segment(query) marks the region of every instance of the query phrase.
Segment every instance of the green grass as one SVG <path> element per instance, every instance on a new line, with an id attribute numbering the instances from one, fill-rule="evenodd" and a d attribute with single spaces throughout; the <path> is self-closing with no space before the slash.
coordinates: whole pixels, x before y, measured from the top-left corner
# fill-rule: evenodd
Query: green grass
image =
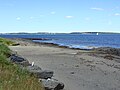
<path id="1" fill-rule="evenodd" d="M 10 56 L 11 50 L 5 45 L 0 43 L 0 54 L 2 54 L 8 57 Z"/>
<path id="2" fill-rule="evenodd" d="M 11 63 L 8 59 L 9 55 L 10 55 L 11 51 L 6 45 L 5 46 L 3 41 L 1 44 L 0 42 L 0 90 L 44 90 L 41 83 L 38 80 L 38 79 L 33 76 L 31 76 L 29 72 L 21 69 L 15 64 Z"/>
<path id="3" fill-rule="evenodd" d="M 11 46 L 15 44 L 15 42 L 9 40 L 4 38 L 0 38 L 0 43 L 2 43 L 2 44 Z"/>

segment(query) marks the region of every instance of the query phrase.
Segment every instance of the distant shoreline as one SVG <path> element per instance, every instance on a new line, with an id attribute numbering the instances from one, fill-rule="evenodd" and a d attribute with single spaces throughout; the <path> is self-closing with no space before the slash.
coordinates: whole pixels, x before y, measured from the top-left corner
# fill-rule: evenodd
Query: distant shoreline
<path id="1" fill-rule="evenodd" d="M 35 34 L 98 34 L 96 33 L 103 34 L 120 34 L 119 32 L 77 32 L 63 33 L 59 33 L 45 32 L 38 32 L 34 33 L 24 32 L 18 32 L 16 33 L 0 33 L 0 35 L 25 35 L 30 34 L 28 35 Z"/>

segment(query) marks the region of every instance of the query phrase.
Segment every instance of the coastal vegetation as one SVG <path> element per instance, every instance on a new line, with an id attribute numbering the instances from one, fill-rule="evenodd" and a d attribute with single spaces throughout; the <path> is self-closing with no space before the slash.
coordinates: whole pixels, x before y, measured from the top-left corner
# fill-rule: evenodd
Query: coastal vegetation
<path id="1" fill-rule="evenodd" d="M 15 43 L 9 40 L 2 38 L 0 38 L 0 90 L 44 90 L 42 85 L 38 80 L 38 79 L 33 76 L 31 76 L 29 72 L 25 70 L 20 69 L 16 64 L 10 62 L 9 59 L 10 54 L 11 56 L 11 51 L 8 47 L 7 45 L 14 45 Z"/>
<path id="2" fill-rule="evenodd" d="M 11 46 L 15 44 L 15 43 L 7 39 L 1 38 L 0 39 L 0 44 L 8 45 Z"/>

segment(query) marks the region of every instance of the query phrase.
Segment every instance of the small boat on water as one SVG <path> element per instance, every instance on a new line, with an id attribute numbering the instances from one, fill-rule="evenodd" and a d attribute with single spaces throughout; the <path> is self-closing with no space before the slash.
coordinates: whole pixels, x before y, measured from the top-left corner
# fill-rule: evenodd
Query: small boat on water
<path id="1" fill-rule="evenodd" d="M 96 33 L 96 35 L 99 35 L 99 33 Z"/>

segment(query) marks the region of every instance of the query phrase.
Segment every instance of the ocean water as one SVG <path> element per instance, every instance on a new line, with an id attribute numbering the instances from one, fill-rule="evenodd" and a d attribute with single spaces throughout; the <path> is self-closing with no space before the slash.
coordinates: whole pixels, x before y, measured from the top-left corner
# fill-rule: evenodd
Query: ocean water
<path id="1" fill-rule="evenodd" d="M 13 35 L 7 34 L 9 35 L 0 35 L 0 37 L 11 38 L 46 38 L 51 40 L 34 40 L 34 42 L 50 43 L 58 44 L 60 46 L 67 46 L 71 48 L 77 48 L 86 49 L 90 49 L 100 47 L 109 47 L 120 48 L 120 34 L 101 34 L 97 35 L 93 34 L 29 34 L 31 35 L 27 34 L 26 35 L 24 34 L 25 35 L 19 34 Z"/>

